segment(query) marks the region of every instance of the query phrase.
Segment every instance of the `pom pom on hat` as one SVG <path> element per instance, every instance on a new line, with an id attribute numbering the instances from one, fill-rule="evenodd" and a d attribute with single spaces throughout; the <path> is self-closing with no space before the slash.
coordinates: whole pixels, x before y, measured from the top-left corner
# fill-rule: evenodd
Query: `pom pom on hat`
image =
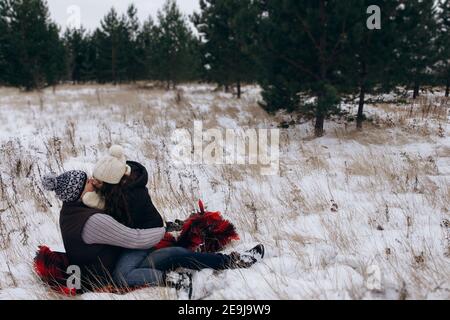
<path id="1" fill-rule="evenodd" d="M 42 184 L 43 188 L 49 191 L 54 191 L 59 199 L 64 202 L 71 202 L 75 201 L 79 199 L 85 187 L 87 179 L 87 175 L 84 171 L 74 170 L 73 171 L 69 171 L 57 176 L 54 174 L 49 174 L 45 175 L 42 179 Z"/>
<path id="2" fill-rule="evenodd" d="M 57 175 L 52 173 L 53 174 L 48 174 L 43 177 L 42 180 L 42 185 L 45 190 L 51 191 L 55 191 L 57 188 L 58 183 L 57 180 Z"/>
<path id="3" fill-rule="evenodd" d="M 123 147 L 122 147 L 118 145 L 113 145 L 109 150 L 110 155 L 118 159 L 123 159 L 124 157 L 124 151 Z"/>

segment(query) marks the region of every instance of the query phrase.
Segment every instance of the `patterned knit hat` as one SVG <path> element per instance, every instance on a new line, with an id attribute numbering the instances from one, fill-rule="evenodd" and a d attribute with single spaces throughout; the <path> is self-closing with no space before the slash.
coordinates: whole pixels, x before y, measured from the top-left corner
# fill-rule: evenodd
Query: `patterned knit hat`
<path id="1" fill-rule="evenodd" d="M 42 178 L 42 184 L 44 188 L 49 191 L 54 191 L 59 199 L 63 202 L 72 202 L 78 200 L 81 196 L 86 184 L 87 178 L 87 174 L 82 171 L 75 170 L 66 172 L 58 176 L 51 174 L 47 175 Z"/>

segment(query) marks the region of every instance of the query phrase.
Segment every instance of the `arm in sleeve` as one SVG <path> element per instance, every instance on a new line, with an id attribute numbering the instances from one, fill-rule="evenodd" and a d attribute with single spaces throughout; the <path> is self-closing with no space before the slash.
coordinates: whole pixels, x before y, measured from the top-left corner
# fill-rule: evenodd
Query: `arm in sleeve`
<path id="1" fill-rule="evenodd" d="M 87 244 L 101 244 L 115 246 L 130 249 L 149 249 L 158 244 L 165 234 L 165 228 L 137 229 L 133 229 L 121 224 L 109 215 L 103 214 L 95 214 L 88 219 L 82 231 L 82 239 Z"/>

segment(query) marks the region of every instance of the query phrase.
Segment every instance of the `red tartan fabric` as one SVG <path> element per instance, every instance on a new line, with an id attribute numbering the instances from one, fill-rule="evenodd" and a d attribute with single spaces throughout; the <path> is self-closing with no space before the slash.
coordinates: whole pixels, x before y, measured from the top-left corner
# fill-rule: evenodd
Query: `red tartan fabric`
<path id="1" fill-rule="evenodd" d="M 66 254 L 61 252 L 54 252 L 50 250 L 47 246 L 40 246 L 38 251 L 34 259 L 34 268 L 37 275 L 41 278 L 43 282 L 50 286 L 54 290 L 63 294 L 70 295 L 76 295 L 76 289 L 69 289 L 66 285 L 67 275 L 66 271 L 69 266 L 69 263 Z"/>
<path id="2" fill-rule="evenodd" d="M 228 221 L 223 219 L 220 212 L 205 212 L 193 215 L 184 223 L 182 231 L 177 240 L 176 245 L 182 247 L 195 251 L 212 253 L 220 251 L 233 240 L 240 240 L 233 224 Z"/>
<path id="3" fill-rule="evenodd" d="M 168 232 L 163 239 L 155 248 L 159 249 L 168 247 L 177 246 L 186 248 L 195 251 L 212 253 L 220 251 L 233 240 L 240 240 L 233 224 L 222 217 L 220 212 L 206 212 L 202 201 L 200 199 L 199 204 L 200 212 L 197 213 L 188 218 L 184 223 L 180 235 L 176 238 Z"/>
<path id="4" fill-rule="evenodd" d="M 163 238 L 154 248 L 157 250 L 169 247 L 171 247 L 175 246 L 176 242 L 176 238 L 170 233 L 166 233 Z"/>

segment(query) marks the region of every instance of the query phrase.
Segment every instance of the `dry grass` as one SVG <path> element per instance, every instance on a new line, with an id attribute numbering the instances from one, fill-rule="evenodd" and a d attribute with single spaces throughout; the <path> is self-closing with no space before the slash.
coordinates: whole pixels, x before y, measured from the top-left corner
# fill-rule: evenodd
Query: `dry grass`
<path id="1" fill-rule="evenodd" d="M 124 144 L 130 158 L 143 162 L 149 170 L 150 178 L 149 188 L 154 202 L 166 219 L 184 218 L 190 213 L 198 199 L 202 198 L 211 210 L 219 210 L 237 225 L 242 240 L 229 249 L 244 249 L 257 242 L 264 242 L 268 250 L 267 260 L 253 269 L 210 274 L 205 272 L 199 274 L 195 298 L 268 299 L 384 298 L 395 299 L 449 298 L 450 210 L 448 125 L 448 99 L 429 97 L 403 105 L 380 104 L 369 108 L 373 119 L 361 133 L 350 124 L 328 123 L 327 134 L 323 139 L 311 139 L 312 125 L 308 123 L 280 132 L 280 175 L 262 177 L 259 166 L 225 165 L 175 166 L 170 158 L 170 137 L 175 128 L 185 128 L 192 131 L 193 120 L 203 120 L 205 129 L 220 127 L 222 119 L 234 119 L 236 125 L 244 128 L 276 126 L 277 116 L 271 117 L 257 105 L 256 88 L 248 87 L 241 102 L 213 90 L 212 86 L 183 86 L 180 90 L 168 92 L 157 86 L 100 86 L 64 86 L 43 92 L 23 93 L 13 89 L 1 89 L 0 108 L 1 131 L 0 146 L 0 297 L 22 297 L 21 289 L 34 292 L 33 298 L 63 298 L 43 288 L 31 270 L 31 260 L 38 244 L 62 247 L 57 223 L 59 204 L 53 195 L 43 191 L 39 182 L 42 175 L 50 171 L 60 172 L 72 168 L 90 169 L 91 163 L 113 143 Z M 107 294 L 87 295 L 82 298 L 131 299 L 173 299 L 177 296 L 171 289 L 151 288 L 121 296 Z M 365 286 L 369 265 L 378 265 L 382 271 L 382 290 L 374 293 Z"/>

